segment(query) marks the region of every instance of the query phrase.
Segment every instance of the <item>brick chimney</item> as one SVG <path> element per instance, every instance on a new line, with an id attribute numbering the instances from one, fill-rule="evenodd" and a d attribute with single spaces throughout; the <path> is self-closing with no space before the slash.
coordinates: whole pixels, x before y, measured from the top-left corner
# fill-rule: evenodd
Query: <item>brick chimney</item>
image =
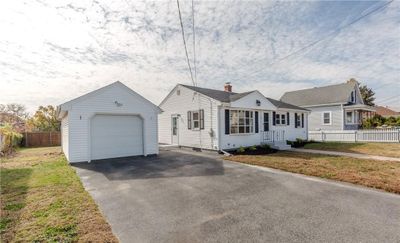
<path id="1" fill-rule="evenodd" d="M 224 85 L 224 91 L 227 92 L 232 92 L 232 84 L 231 86 L 230 82 L 226 82 Z"/>

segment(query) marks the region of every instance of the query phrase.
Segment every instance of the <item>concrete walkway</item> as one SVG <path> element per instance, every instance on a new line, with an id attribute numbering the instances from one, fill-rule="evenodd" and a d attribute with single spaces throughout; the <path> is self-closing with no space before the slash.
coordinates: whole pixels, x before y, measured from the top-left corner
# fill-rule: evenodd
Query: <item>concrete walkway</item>
<path id="1" fill-rule="evenodd" d="M 393 161 L 400 162 L 400 158 L 387 157 L 383 156 L 372 155 L 357 153 L 342 152 L 332 151 L 321 150 L 307 149 L 296 148 L 292 148 L 291 151 L 300 152 L 310 153 L 321 154 L 339 156 L 343 156 L 356 158 L 363 159 L 368 159 L 384 161 Z"/>

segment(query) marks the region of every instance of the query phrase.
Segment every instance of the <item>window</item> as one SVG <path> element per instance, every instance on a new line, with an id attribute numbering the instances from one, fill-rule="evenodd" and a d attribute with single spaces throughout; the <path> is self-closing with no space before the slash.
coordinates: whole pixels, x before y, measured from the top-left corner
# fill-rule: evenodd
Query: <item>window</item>
<path id="1" fill-rule="evenodd" d="M 331 125 L 331 112 L 323 112 L 323 125 Z"/>
<path id="2" fill-rule="evenodd" d="M 285 114 L 281 114 L 281 124 L 284 125 L 286 124 L 286 118 Z"/>
<path id="3" fill-rule="evenodd" d="M 351 124 L 355 122 L 354 121 L 353 113 L 351 110 L 350 112 L 346 112 L 346 122 L 347 124 Z"/>
<path id="4" fill-rule="evenodd" d="M 276 125 L 280 125 L 280 114 L 276 114 L 275 120 L 276 122 L 275 121 Z"/>
<path id="5" fill-rule="evenodd" d="M 230 110 L 230 133 L 232 134 L 236 134 L 253 133 L 254 126 L 253 124 L 254 120 L 252 111 L 236 110 Z"/>
<path id="6" fill-rule="evenodd" d="M 298 127 L 302 127 L 301 120 L 301 114 L 297 114 L 296 112 L 295 117 L 295 127 L 300 128 Z"/>
<path id="7" fill-rule="evenodd" d="M 285 125 L 286 123 L 286 114 L 276 114 L 275 117 L 275 124 L 278 125 Z"/>
<path id="8" fill-rule="evenodd" d="M 355 93 L 353 90 L 351 93 L 351 102 L 354 103 L 355 101 Z"/>
<path id="9" fill-rule="evenodd" d="M 200 125 L 200 116 L 199 111 L 193 111 L 192 114 L 192 125 L 193 129 L 199 129 Z"/>

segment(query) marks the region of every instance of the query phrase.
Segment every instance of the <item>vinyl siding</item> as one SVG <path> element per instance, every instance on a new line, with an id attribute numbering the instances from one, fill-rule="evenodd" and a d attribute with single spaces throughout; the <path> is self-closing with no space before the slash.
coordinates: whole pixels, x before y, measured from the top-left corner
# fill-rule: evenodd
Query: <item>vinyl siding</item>
<path id="1" fill-rule="evenodd" d="M 113 85 L 104 90 L 99 93 L 90 96 L 71 105 L 68 110 L 69 128 L 69 161 L 74 162 L 87 161 L 91 159 L 90 148 L 90 122 L 95 114 L 115 114 L 122 115 L 127 114 L 134 115 L 138 115 L 143 119 L 144 129 L 144 148 L 145 154 L 158 154 L 157 129 L 157 112 L 152 105 L 147 102 L 137 95 L 135 96 L 125 88 L 119 85 Z M 123 105 L 119 107 L 116 106 L 115 101 L 117 101 Z"/>
<path id="2" fill-rule="evenodd" d="M 68 161 L 69 159 L 69 128 L 68 115 L 66 115 L 61 121 L 61 128 L 62 146 L 62 150 Z"/>
<path id="3" fill-rule="evenodd" d="M 342 130 L 343 128 L 343 111 L 341 106 L 339 105 L 334 105 L 336 106 L 332 106 L 310 107 L 304 107 L 306 108 L 310 110 L 311 110 L 311 114 L 309 116 L 308 123 L 309 129 L 310 131 L 321 130 Z M 331 112 L 331 125 L 323 125 L 322 122 L 322 116 L 323 112 Z"/>
<path id="4" fill-rule="evenodd" d="M 285 140 L 296 140 L 296 138 L 307 139 L 308 134 L 307 129 L 307 113 L 304 113 L 304 127 L 295 128 L 295 119 L 294 114 L 296 113 L 301 116 L 302 112 L 283 110 L 275 111 L 286 115 L 289 111 L 289 119 L 290 117 L 289 125 L 273 125 L 272 117 L 273 111 L 271 110 L 249 109 L 245 110 L 258 111 L 259 113 L 259 133 L 243 134 L 225 134 L 225 117 L 224 110 L 230 107 L 221 107 L 219 111 L 220 127 L 221 134 L 220 135 L 221 140 L 220 143 L 221 149 L 226 150 L 237 148 L 242 146 L 245 147 L 249 146 L 258 145 L 264 143 L 263 136 L 263 112 L 269 112 L 269 117 L 270 131 L 284 131 L 285 135 Z"/>
<path id="5" fill-rule="evenodd" d="M 160 106 L 163 111 L 158 117 L 159 121 L 159 143 L 171 144 L 172 140 L 171 133 L 171 119 L 172 115 L 180 115 L 178 122 L 178 142 L 180 146 L 199 147 L 206 149 L 218 149 L 218 106 L 222 104 L 220 102 L 201 95 L 197 95 L 194 91 L 185 87 L 178 85 L 175 88 Z M 204 110 L 204 130 L 188 130 L 188 120 L 187 115 L 188 111 L 201 110 L 200 109 Z M 176 94 L 178 89 L 180 90 L 180 95 Z M 210 135 L 214 133 L 214 137 Z"/>

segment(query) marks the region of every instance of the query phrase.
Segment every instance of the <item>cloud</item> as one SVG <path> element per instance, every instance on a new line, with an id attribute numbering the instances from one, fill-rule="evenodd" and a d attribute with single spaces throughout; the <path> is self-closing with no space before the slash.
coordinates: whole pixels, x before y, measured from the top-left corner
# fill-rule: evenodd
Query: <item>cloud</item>
<path id="1" fill-rule="evenodd" d="M 195 1 L 196 49 L 197 78 L 201 86 L 222 89 L 223 83 L 228 81 L 232 82 L 236 91 L 244 91 L 256 89 L 273 98 L 278 98 L 286 91 L 343 82 L 353 76 L 376 90 L 377 100 L 399 95 L 400 59 L 400 3 L 395 1 L 386 8 L 369 16 L 341 31 L 337 30 L 384 3 L 380 1 L 340 2 L 296 2 L 248 1 L 236 2 Z M 141 1 L 66 0 L 62 1 L 47 1 L 9 2 L 0 9 L 0 74 L 0 103 L 15 102 L 25 103 L 31 110 L 42 104 L 59 104 L 103 85 L 120 80 L 155 103 L 159 103 L 173 86 L 179 83 L 191 83 L 184 52 L 176 1 L 153 2 Z M 181 1 L 182 17 L 192 66 L 193 53 L 191 7 L 191 2 Z M 311 48 L 283 60 L 289 54 L 321 38 L 326 38 Z M 387 105 L 400 106 L 398 99 L 391 99 Z"/>

